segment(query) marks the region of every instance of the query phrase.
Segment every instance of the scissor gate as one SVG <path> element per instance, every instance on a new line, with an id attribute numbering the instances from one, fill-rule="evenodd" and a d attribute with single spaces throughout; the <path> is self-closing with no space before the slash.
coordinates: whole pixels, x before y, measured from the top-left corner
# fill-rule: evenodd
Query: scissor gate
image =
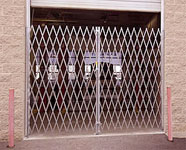
<path id="1" fill-rule="evenodd" d="M 28 135 L 36 133 L 60 133 L 61 135 L 88 134 L 111 133 L 143 130 L 143 132 L 150 130 L 161 128 L 161 70 L 161 51 L 160 47 L 161 36 L 160 29 L 125 28 L 119 27 L 94 27 L 72 26 L 38 26 L 31 26 L 31 32 L 29 57 L 28 100 L 27 99 L 28 109 Z"/>

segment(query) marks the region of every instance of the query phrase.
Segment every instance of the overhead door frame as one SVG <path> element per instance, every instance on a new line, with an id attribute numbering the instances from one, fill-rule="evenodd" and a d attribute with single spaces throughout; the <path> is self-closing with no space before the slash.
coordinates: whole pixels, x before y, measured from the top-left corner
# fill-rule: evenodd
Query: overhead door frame
<path id="1" fill-rule="evenodd" d="M 34 7 L 42 7 L 59 8 L 86 9 L 113 10 L 128 11 L 132 11 L 151 12 L 160 12 L 161 10 L 161 0 L 98 0 L 83 0 L 79 1 L 75 0 L 67 0 L 69 1 L 63 0 L 31 0 L 31 6 Z"/>
<path id="2" fill-rule="evenodd" d="M 31 2 L 30 0 L 26 0 L 26 25 L 25 29 L 26 41 L 25 45 L 26 51 L 26 80 L 25 91 L 26 89 L 25 96 L 25 124 L 24 122 L 25 128 L 25 137 L 29 136 L 28 135 L 28 128 L 29 124 L 28 119 L 28 107 L 29 105 L 27 99 L 28 101 L 29 95 L 28 86 L 30 81 L 29 80 L 29 75 L 27 70 L 29 69 L 29 59 L 28 55 L 30 48 L 30 14 Z M 161 12 L 161 48 L 161 92 L 162 108 L 162 112 L 161 110 L 162 116 L 162 129 L 165 133 L 164 122 L 164 88 L 165 90 L 164 83 L 164 45 L 165 34 L 164 25 L 164 0 L 161 0 L 161 7 L 159 11 L 151 11 L 148 9 L 145 11 L 150 12 Z M 102 9 L 107 10 L 105 9 L 113 10 L 112 8 L 99 8 L 97 9 Z M 60 8 L 73 8 L 71 7 L 66 6 L 62 7 Z M 127 10 L 126 7 L 125 9 L 121 9 L 123 10 Z M 89 8 L 85 8 L 87 9 L 91 9 L 91 7 Z M 136 11 L 139 11 L 139 9 L 136 9 Z M 116 10 L 121 10 L 119 9 L 113 9 Z M 43 5 L 43 7 L 47 7 L 45 6 Z M 144 11 L 146 10 L 142 10 L 140 11 Z M 33 4 L 32 6 L 34 6 Z"/>

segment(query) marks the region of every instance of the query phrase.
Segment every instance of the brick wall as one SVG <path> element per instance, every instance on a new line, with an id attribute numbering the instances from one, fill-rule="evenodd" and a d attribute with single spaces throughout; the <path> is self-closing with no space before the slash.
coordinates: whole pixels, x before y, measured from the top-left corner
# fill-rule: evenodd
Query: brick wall
<path id="1" fill-rule="evenodd" d="M 8 92 L 10 88 L 15 88 L 15 135 L 16 139 L 22 139 L 24 135 L 24 107 L 25 95 L 24 97 L 25 89 L 25 0 L 0 0 L 0 140 L 7 140 L 8 130 Z"/>
<path id="2" fill-rule="evenodd" d="M 173 136 L 176 137 L 186 137 L 186 1 L 184 0 L 165 0 L 165 87 L 170 86 L 172 89 L 172 107 L 173 117 L 172 115 L 173 123 Z M 165 128 L 167 132 L 166 117 L 167 119 L 166 112 L 167 114 L 166 107 L 166 98 L 165 101 Z"/>

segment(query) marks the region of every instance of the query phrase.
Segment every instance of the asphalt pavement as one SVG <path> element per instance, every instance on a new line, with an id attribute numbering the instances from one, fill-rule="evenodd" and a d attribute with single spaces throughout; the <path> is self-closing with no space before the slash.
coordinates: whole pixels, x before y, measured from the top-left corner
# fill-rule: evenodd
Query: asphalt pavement
<path id="1" fill-rule="evenodd" d="M 54 137 L 47 139 L 33 139 L 35 138 L 15 142 L 15 147 L 12 149 L 19 150 L 186 150 L 186 139 L 184 139 L 174 138 L 174 142 L 169 142 L 164 134 L 158 134 L 154 135 L 118 135 L 94 136 L 86 137 L 88 136 L 68 137 L 62 138 L 58 137 L 58 138 Z M 7 146 L 7 142 L 2 142 L 4 143 L 0 143 L 0 150 L 8 150 Z"/>

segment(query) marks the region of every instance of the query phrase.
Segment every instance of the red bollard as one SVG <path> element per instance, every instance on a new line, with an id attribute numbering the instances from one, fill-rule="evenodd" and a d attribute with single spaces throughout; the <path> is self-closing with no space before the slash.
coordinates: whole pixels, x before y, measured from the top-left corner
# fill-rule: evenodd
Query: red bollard
<path id="1" fill-rule="evenodd" d="M 13 148 L 14 146 L 14 89 L 10 89 L 9 92 L 9 139 L 8 143 L 9 141 L 8 146 L 9 148 Z"/>
<path id="2" fill-rule="evenodd" d="M 168 108 L 168 139 L 169 141 L 173 141 L 172 132 L 172 113 L 171 98 L 171 88 L 169 87 L 167 87 L 167 102 L 168 106 L 167 104 Z"/>

